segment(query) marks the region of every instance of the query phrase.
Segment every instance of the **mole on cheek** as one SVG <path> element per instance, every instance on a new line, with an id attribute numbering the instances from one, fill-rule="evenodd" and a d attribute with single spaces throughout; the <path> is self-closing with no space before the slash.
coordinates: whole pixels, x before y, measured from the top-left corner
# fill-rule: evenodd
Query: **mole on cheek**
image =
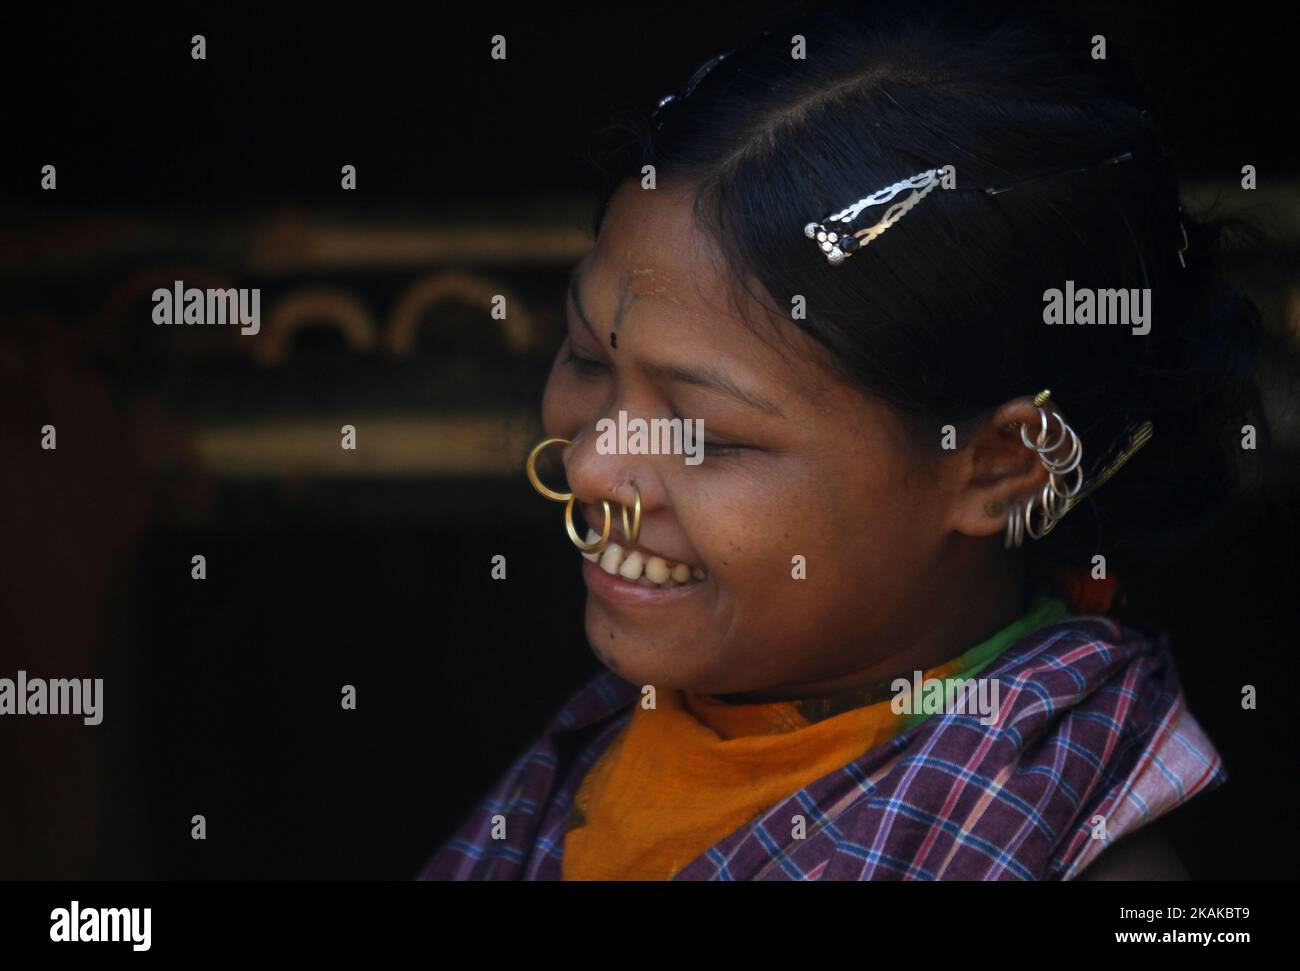
<path id="1" fill-rule="evenodd" d="M 617 335 L 615 332 L 611 331 L 609 335 L 610 344 L 611 348 L 616 349 L 617 347 Z"/>

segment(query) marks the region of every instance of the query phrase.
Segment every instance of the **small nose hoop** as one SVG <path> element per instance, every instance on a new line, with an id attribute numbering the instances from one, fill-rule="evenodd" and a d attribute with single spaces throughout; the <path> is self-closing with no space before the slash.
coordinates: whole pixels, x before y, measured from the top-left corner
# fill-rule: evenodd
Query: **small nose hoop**
<path id="1" fill-rule="evenodd" d="M 573 521 L 573 510 L 577 499 L 573 492 L 559 492 L 549 488 L 540 479 L 536 470 L 537 458 L 546 447 L 555 444 L 570 445 L 573 441 L 565 438 L 549 438 L 542 441 L 531 450 L 526 463 L 526 472 L 531 485 L 542 496 L 553 501 L 565 503 L 565 526 L 570 539 L 580 551 L 594 553 L 601 551 L 608 543 L 611 531 L 612 519 L 609 500 L 602 499 L 601 503 L 604 514 L 604 523 L 599 539 L 587 544 L 579 535 Z M 630 523 L 627 507 L 620 504 L 624 534 L 631 545 L 635 545 L 638 540 L 641 526 L 641 495 L 638 487 L 633 483 L 635 494 L 634 508 Z"/>

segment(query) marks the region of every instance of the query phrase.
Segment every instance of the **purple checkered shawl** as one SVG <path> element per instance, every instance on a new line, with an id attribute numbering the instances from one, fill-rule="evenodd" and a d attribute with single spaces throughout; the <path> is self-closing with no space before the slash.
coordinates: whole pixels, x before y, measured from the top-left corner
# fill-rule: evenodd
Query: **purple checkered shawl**
<path id="1" fill-rule="evenodd" d="M 1104 617 L 1075 617 L 1040 628 L 1012 646 L 980 674 L 1000 681 L 1001 711 L 994 725 L 981 725 L 976 715 L 938 714 L 800 790 L 715 844 L 676 875 L 678 880 L 1071 879 L 1116 839 L 1227 780 L 1220 757 L 1186 707 L 1165 634 L 1153 639 Z M 606 671 L 579 690 L 420 874 L 421 879 L 560 879 L 565 827 L 571 801 L 584 774 L 629 719 L 640 689 Z M 497 816 L 505 818 L 505 839 L 492 839 Z M 793 838 L 795 816 L 805 820 L 802 838 Z"/>

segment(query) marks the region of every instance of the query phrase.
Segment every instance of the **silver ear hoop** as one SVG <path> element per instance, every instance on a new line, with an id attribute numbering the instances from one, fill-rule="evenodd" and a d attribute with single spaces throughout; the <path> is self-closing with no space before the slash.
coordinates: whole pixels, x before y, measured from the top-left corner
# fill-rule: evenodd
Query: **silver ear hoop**
<path id="1" fill-rule="evenodd" d="M 1004 548 L 1021 547 L 1023 540 L 1023 524 L 1020 513 L 1020 500 L 1013 500 L 1008 506 L 1008 519 L 1004 543 Z"/>
<path id="2" fill-rule="evenodd" d="M 1027 439 L 1025 427 L 1022 422 L 1021 434 L 1022 443 L 1028 448 L 1033 449 L 1041 454 L 1049 454 L 1057 450 L 1065 441 L 1069 433 L 1069 429 L 1059 414 L 1054 411 L 1049 413 L 1039 406 L 1038 410 L 1041 428 L 1033 444 Z M 1053 417 L 1061 424 L 1062 429 L 1061 434 L 1057 441 L 1049 445 L 1043 443 L 1050 428 L 1050 422 Z"/>
<path id="3" fill-rule="evenodd" d="M 1058 488 L 1058 480 L 1065 481 L 1068 472 L 1063 474 L 1054 472 L 1049 474 L 1048 484 L 1053 494 L 1062 499 L 1069 499 L 1079 494 L 1082 488 L 1084 479 L 1082 466 L 1077 464 L 1072 471 L 1077 473 L 1077 480 L 1073 488 L 1063 490 Z"/>
<path id="4" fill-rule="evenodd" d="M 1081 442 L 1072 428 L 1066 425 L 1066 429 L 1073 442 L 1070 452 L 1065 459 L 1054 459 L 1048 458 L 1045 452 L 1040 453 L 1040 460 L 1049 471 L 1060 475 L 1066 474 L 1080 466 L 1082 459 L 1082 449 Z"/>
<path id="5" fill-rule="evenodd" d="M 1041 427 L 1036 440 L 1040 442 L 1047 432 L 1048 426 L 1047 412 L 1041 407 L 1037 409 L 1039 415 Z M 1037 450 L 1037 446 L 1029 440 L 1026 433 L 1027 429 L 1025 424 L 1021 422 L 1020 431 L 1020 435 L 1022 442 L 1026 448 Z"/>
<path id="6" fill-rule="evenodd" d="M 1056 492 L 1051 476 L 1044 485 L 1040 494 L 1040 500 L 1045 511 L 1050 518 L 1057 519 L 1062 518 L 1069 507 L 1069 497 L 1060 495 Z"/>
<path id="7" fill-rule="evenodd" d="M 1054 522 L 1048 513 L 1047 509 L 1043 507 L 1040 522 L 1040 528 L 1036 531 L 1033 526 L 1032 521 L 1034 509 L 1033 496 L 1024 504 L 1023 525 L 1023 532 L 1035 540 L 1043 538 L 1050 529 Z"/>

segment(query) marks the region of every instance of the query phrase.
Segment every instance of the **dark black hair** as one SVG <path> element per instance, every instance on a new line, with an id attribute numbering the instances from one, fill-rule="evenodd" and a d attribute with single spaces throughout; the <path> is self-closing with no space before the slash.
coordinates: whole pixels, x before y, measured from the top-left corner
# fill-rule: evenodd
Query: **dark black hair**
<path id="1" fill-rule="evenodd" d="M 608 180 L 596 214 L 597 229 L 617 185 L 653 164 L 659 188 L 675 183 L 693 189 L 696 220 L 716 239 L 735 273 L 755 297 L 788 320 L 794 294 L 807 298 L 807 319 L 792 321 L 820 342 L 830 367 L 917 423 L 918 433 L 937 443 L 944 423 L 966 432 L 1004 401 L 1048 387 L 1084 443 L 1086 471 L 1121 444 L 1131 423 L 1152 420 L 1155 437 L 1041 544 L 1062 557 L 1122 546 L 1157 549 L 1193 535 L 1232 494 L 1243 423 L 1256 425 L 1262 451 L 1269 441 L 1254 374 L 1261 341 L 1260 315 L 1220 271 L 1224 225 L 1181 212 L 1176 178 L 1142 88 L 1113 48 L 1094 60 L 1092 31 L 1037 10 L 990 14 L 978 3 L 968 9 L 857 5 L 782 17 L 693 79 L 691 90 L 657 111 L 620 119 L 604 131 L 598 150 Z M 804 226 L 901 179 L 950 162 L 960 191 L 934 190 L 878 240 L 834 267 L 804 234 Z M 1044 292 L 1071 280 L 1077 288 L 1151 288 L 1151 332 L 1138 337 L 1129 326 L 1049 326 L 1044 323 Z M 792 57 L 793 35 L 804 37 L 806 58 Z M 978 190 L 1010 183 L 1011 190 L 993 195 Z M 1124 163 L 1099 164 L 1130 152 Z"/>

